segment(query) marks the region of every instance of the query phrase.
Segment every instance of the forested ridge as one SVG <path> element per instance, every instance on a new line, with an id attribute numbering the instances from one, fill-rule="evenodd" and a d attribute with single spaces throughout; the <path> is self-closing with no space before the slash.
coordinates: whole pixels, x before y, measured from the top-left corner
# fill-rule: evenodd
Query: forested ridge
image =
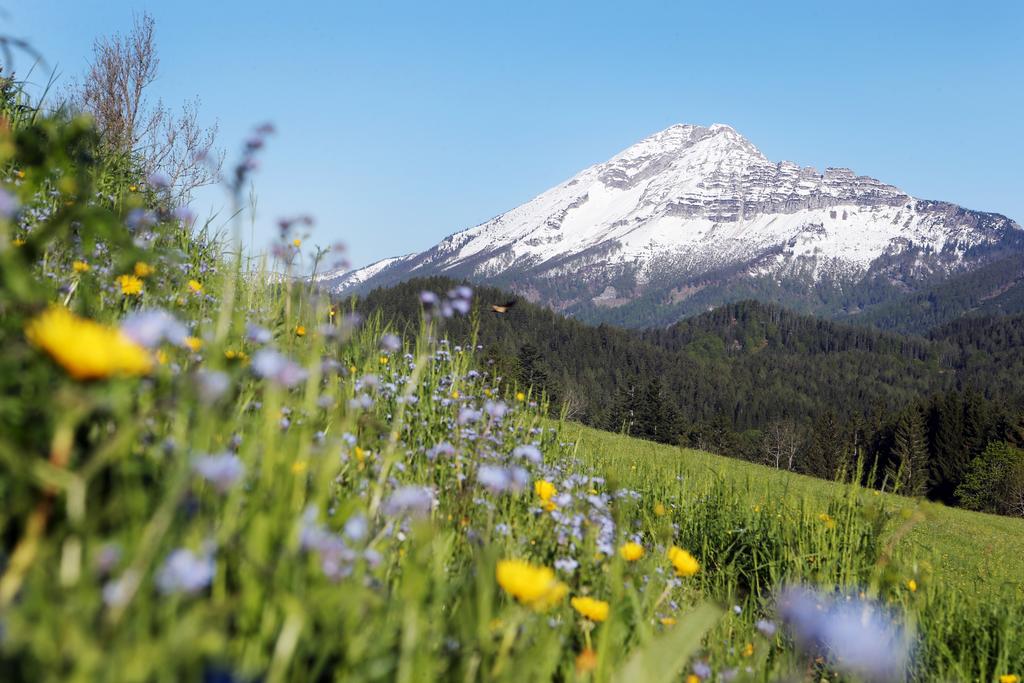
<path id="1" fill-rule="evenodd" d="M 492 370 L 506 380 L 544 391 L 569 417 L 589 425 L 667 443 L 678 443 L 827 478 L 850 476 L 859 460 L 864 465 L 866 484 L 991 511 L 1012 513 L 1002 501 L 979 501 L 961 488 L 974 463 L 979 469 L 989 446 L 1008 447 L 1010 465 L 991 466 L 988 477 L 1019 479 L 1024 495 L 1024 456 L 1016 448 L 1024 444 L 1024 316 L 965 316 L 920 335 L 901 334 L 799 314 L 778 306 L 753 300 L 727 305 L 661 329 L 628 330 L 606 325 L 590 326 L 519 299 L 506 313 L 493 313 L 489 305 L 515 298 L 495 288 L 476 287 L 475 316 L 449 321 L 447 332 L 454 343 L 467 343 L 475 326 Z M 460 283 L 443 278 L 426 278 L 375 291 L 354 303 L 363 315 L 378 311 L 404 331 L 414 331 L 420 314 L 415 295 L 424 290 L 444 292 Z"/>

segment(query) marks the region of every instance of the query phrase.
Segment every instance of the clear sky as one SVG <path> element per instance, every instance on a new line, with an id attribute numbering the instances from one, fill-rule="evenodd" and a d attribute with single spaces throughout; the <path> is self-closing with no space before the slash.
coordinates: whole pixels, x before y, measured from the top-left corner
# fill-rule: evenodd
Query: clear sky
<path id="1" fill-rule="evenodd" d="M 307 212 L 317 217 L 316 242 L 346 241 L 354 265 L 426 248 L 445 236 L 506 211 L 586 167 L 673 123 L 730 123 L 774 161 L 785 159 L 816 167 L 845 166 L 896 185 L 921 198 L 942 199 L 1024 220 L 1024 3 L 1015 1 L 815 2 L 585 2 L 529 1 L 412 2 L 244 1 L 1 0 L 0 33 L 28 38 L 66 78 L 84 70 L 94 36 L 127 29 L 133 11 L 147 10 L 155 16 L 163 69 L 156 93 L 170 103 L 200 95 L 204 118 L 218 120 L 230 159 L 252 126 L 270 120 L 278 129 L 255 182 L 260 203 L 256 242 L 269 242 L 276 217 Z M 195 208 L 206 212 L 212 196 L 203 195 Z"/>

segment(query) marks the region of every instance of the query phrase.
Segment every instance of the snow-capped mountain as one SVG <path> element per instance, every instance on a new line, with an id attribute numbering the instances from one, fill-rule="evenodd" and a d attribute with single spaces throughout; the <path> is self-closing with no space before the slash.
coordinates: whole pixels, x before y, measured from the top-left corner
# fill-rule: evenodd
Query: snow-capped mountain
<path id="1" fill-rule="evenodd" d="M 1016 223 L 1001 215 L 971 211 L 952 204 L 916 199 L 895 187 L 839 167 L 821 172 L 789 162 L 772 162 L 732 127 L 716 124 L 709 127 L 679 124 L 646 138 L 603 163 L 591 167 L 524 204 L 482 224 L 454 234 L 423 253 L 388 259 L 347 273 L 327 273 L 319 279 L 338 294 L 362 292 L 416 276 L 445 275 L 509 287 L 532 300 L 587 317 L 642 324 L 687 313 L 737 298 L 769 298 L 814 309 L 853 310 L 1024 249 L 1024 234 Z"/>

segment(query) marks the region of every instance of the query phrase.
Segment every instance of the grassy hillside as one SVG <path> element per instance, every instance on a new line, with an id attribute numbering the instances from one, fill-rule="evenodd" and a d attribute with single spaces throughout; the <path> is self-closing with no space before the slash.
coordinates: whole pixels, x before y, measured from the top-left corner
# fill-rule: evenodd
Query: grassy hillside
<path id="1" fill-rule="evenodd" d="M 578 452 L 596 467 L 628 486 L 642 486 L 654 479 L 670 481 L 679 475 L 692 479 L 726 481 L 737 487 L 752 506 L 774 499 L 799 504 L 807 500 L 827 509 L 829 502 L 848 495 L 849 486 L 695 450 L 654 443 L 579 425 L 566 425 L 564 433 L 578 444 Z M 938 580 L 970 590 L 989 592 L 1012 586 L 1024 599 L 1024 575 L 1021 571 L 1020 558 L 1024 557 L 1024 520 L 979 513 L 883 493 L 878 495 L 892 508 L 901 512 L 892 522 L 898 526 L 909 520 L 912 524 L 900 542 L 914 557 L 930 562 Z M 871 491 L 863 491 L 862 495 L 877 495 Z"/>

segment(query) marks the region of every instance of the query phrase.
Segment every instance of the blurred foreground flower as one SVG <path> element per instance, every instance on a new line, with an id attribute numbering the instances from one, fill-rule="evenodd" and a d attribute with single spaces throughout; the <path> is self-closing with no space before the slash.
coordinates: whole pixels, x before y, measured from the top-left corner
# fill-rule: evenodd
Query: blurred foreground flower
<path id="1" fill-rule="evenodd" d="M 694 556 L 684 549 L 674 546 L 668 550 L 668 558 L 672 563 L 677 575 L 681 577 L 688 577 L 693 576 L 698 573 L 700 569 L 700 565 Z"/>
<path id="2" fill-rule="evenodd" d="M 620 556 L 625 560 L 630 562 L 634 562 L 642 558 L 645 553 L 643 546 L 634 542 L 626 542 L 619 549 Z"/>
<path id="3" fill-rule="evenodd" d="M 603 622 L 608 618 L 609 612 L 609 604 L 608 602 L 589 597 L 573 597 L 570 602 L 573 608 L 580 614 L 591 621 L 598 622 Z"/>
<path id="4" fill-rule="evenodd" d="M 44 350 L 73 377 L 80 380 L 100 379 L 116 375 L 139 375 L 147 373 L 152 368 L 152 359 L 143 347 L 138 344 L 121 331 L 75 315 L 63 307 L 54 306 L 28 323 L 25 332 L 28 339 L 33 345 Z"/>
<path id="5" fill-rule="evenodd" d="M 791 587 L 782 592 L 778 600 L 779 615 L 792 633 L 796 645 L 811 657 L 826 656 L 840 670 L 874 681 L 904 681 L 909 651 L 909 641 L 904 632 L 880 606 L 871 602 L 841 595 L 822 594 L 802 587 Z"/>
<path id="6" fill-rule="evenodd" d="M 156 578 L 157 586 L 161 593 L 168 594 L 182 593 L 193 594 L 202 590 L 211 583 L 215 570 L 215 564 L 211 553 L 207 552 L 202 555 L 196 555 L 190 550 L 181 548 L 172 552 L 165 561 Z"/>
<path id="7" fill-rule="evenodd" d="M 546 611 L 564 598 L 568 591 L 568 586 L 557 579 L 553 570 L 547 567 L 535 566 L 520 560 L 504 560 L 497 563 L 496 574 L 497 582 L 505 592 L 513 596 L 520 602 L 538 611 Z"/>

